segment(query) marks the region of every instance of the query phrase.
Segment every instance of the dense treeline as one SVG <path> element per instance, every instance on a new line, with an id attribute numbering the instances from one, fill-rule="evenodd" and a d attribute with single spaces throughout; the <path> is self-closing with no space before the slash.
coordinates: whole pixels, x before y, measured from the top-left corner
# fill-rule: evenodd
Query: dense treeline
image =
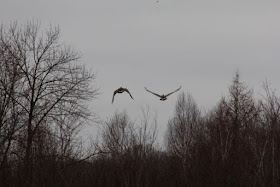
<path id="1" fill-rule="evenodd" d="M 241 82 L 238 72 L 234 77 L 228 91 L 228 95 L 222 98 L 217 105 L 205 113 L 201 112 L 191 94 L 180 93 L 173 112 L 171 111 L 165 138 L 166 147 L 161 149 L 157 147 L 157 125 L 156 115 L 152 115 L 148 109 L 143 109 L 141 120 L 136 122 L 132 121 L 126 113 L 117 113 L 109 119 L 102 121 L 98 138 L 85 145 L 79 135 L 81 129 L 85 123 L 91 122 L 91 116 L 87 107 L 87 103 L 96 97 L 99 91 L 92 86 L 95 76 L 79 63 L 80 56 L 74 49 L 59 43 L 59 28 L 51 28 L 42 34 L 39 24 L 29 23 L 21 27 L 16 24 L 12 24 L 8 27 L 2 26 L 0 30 L 0 170 L 0 186 L 202 186 L 276 186 L 280 181 L 279 171 L 280 167 L 280 99 L 267 83 L 263 84 L 263 94 L 261 99 L 256 99 L 251 89 Z"/>

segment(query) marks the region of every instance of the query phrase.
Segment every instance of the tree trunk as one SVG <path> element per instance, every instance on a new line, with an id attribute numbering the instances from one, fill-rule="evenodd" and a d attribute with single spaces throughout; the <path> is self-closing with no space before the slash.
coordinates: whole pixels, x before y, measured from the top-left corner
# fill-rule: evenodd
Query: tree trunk
<path id="1" fill-rule="evenodd" d="M 31 187 L 33 182 L 33 170 L 31 157 L 32 143 L 33 139 L 32 124 L 32 113 L 30 113 L 29 116 L 28 126 L 27 133 L 27 142 L 25 155 L 24 160 L 24 170 L 25 182 L 25 186 L 29 186 Z M 31 107 L 32 109 L 32 106 Z"/>

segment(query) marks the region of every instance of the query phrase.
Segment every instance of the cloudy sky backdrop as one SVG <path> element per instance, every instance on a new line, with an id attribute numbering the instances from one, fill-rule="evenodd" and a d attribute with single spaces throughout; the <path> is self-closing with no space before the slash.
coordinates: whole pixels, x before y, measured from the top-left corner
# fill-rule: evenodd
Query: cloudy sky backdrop
<path id="1" fill-rule="evenodd" d="M 256 95 L 260 93 L 262 83 L 267 79 L 271 83 L 273 88 L 280 89 L 280 0 L 161 0 L 157 2 L 153 0 L 26 0 L 1 0 L 0 13 L 0 23 L 5 24 L 15 21 L 22 23 L 32 20 L 40 21 L 43 28 L 47 28 L 50 24 L 59 25 L 62 33 L 61 41 L 73 46 L 83 54 L 82 61 L 98 75 L 95 83 L 100 89 L 101 95 L 92 104 L 92 111 L 104 119 L 113 115 L 115 111 L 126 111 L 133 120 L 138 120 L 141 108 L 149 106 L 150 110 L 157 113 L 159 125 L 159 136 L 163 134 L 166 128 L 167 120 L 172 116 L 178 92 L 162 103 L 157 97 L 145 91 L 144 87 L 159 93 L 168 93 L 182 85 L 181 91 L 190 93 L 201 108 L 207 109 L 215 105 L 223 95 L 227 95 L 227 90 L 237 69 L 239 70 L 242 80 L 255 90 Z M 121 86 L 128 87 L 135 99 L 133 102 L 126 93 L 116 95 L 114 105 L 111 102 L 113 91 Z M 95 128 L 90 128 L 89 133 L 96 132 Z"/>

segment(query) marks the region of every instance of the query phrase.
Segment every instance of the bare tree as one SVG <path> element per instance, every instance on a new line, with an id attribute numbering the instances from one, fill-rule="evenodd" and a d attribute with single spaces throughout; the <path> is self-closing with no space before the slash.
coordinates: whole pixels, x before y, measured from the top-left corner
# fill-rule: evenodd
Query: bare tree
<path id="1" fill-rule="evenodd" d="M 79 63 L 80 54 L 70 47 L 62 44 L 59 40 L 60 32 L 58 26 L 42 32 L 38 23 L 29 23 L 20 27 L 15 23 L 8 27 L 2 26 L 0 32 L 0 42 L 1 48 L 5 50 L 11 58 L 9 66 L 17 68 L 20 78 L 15 82 L 20 85 L 12 94 L 4 83 L 1 91 L 8 95 L 11 99 L 23 112 L 21 119 L 24 124 L 25 132 L 24 172 L 26 176 L 26 185 L 31 186 L 33 173 L 32 158 L 32 148 L 34 137 L 41 125 L 53 125 L 55 120 L 62 116 L 75 116 L 83 118 L 87 118 L 90 114 L 86 106 L 86 102 L 94 97 L 97 93 L 97 89 L 93 89 L 90 84 L 95 77 L 93 73 L 88 71 L 84 66 Z"/>
<path id="2" fill-rule="evenodd" d="M 130 121 L 126 113 L 115 113 L 115 114 L 112 118 L 105 122 L 101 133 L 102 140 L 100 148 L 103 152 L 109 152 L 110 154 L 113 158 L 119 155 L 121 155 L 128 151 L 129 147 L 132 147 L 136 142 L 136 137 L 134 133 L 134 123 Z"/>
<path id="3" fill-rule="evenodd" d="M 155 113 L 153 116 L 148 106 L 145 110 L 145 108 L 141 108 L 142 114 L 140 117 L 140 123 L 135 133 L 136 133 L 137 140 L 137 144 L 141 146 L 142 150 L 141 149 L 141 154 L 145 154 L 146 155 L 153 151 L 154 147 L 155 142 L 156 144 L 157 134 L 157 116 Z"/>
<path id="4" fill-rule="evenodd" d="M 278 143 L 280 139 L 280 131 L 279 127 L 280 123 L 280 98 L 277 96 L 275 91 L 270 88 L 270 84 L 266 81 L 263 85 L 263 88 L 265 92 L 264 101 L 262 104 L 263 113 L 262 114 L 262 120 L 264 128 L 264 131 L 267 133 L 266 142 L 263 148 L 262 155 L 260 162 L 260 167 L 262 175 L 263 176 L 266 174 L 271 173 L 272 183 L 271 181 L 272 186 L 277 186 L 277 182 L 280 178 L 279 171 L 280 162 L 278 161 L 280 157 L 279 151 L 280 149 L 280 144 Z M 264 163 L 264 158 L 266 154 L 268 156 L 267 160 L 271 160 L 271 164 L 267 164 L 267 168 L 265 168 Z M 267 170 L 269 171 L 264 171 Z"/>
<path id="5" fill-rule="evenodd" d="M 223 168 L 222 170 L 215 172 L 221 175 L 225 173 L 225 169 L 230 169 L 230 171 L 226 177 L 227 184 L 238 185 L 238 182 L 243 181 L 242 177 L 249 176 L 251 175 L 247 169 L 256 170 L 254 162 L 256 161 L 253 148 L 256 142 L 255 141 L 256 135 L 255 130 L 259 123 L 259 119 L 258 117 L 260 109 L 253 98 L 253 91 L 249 89 L 244 83 L 240 82 L 239 74 L 237 71 L 229 88 L 229 98 L 223 98 L 213 112 L 210 122 L 208 123 L 208 127 L 211 146 L 213 151 L 212 158 L 214 165 L 220 165 L 212 169 L 216 171 L 219 168 Z M 243 173 L 239 170 L 242 168 Z M 245 161 L 247 165 L 243 165 Z"/>
<path id="6" fill-rule="evenodd" d="M 197 128 L 197 125 L 199 121 L 200 113 L 196 104 L 193 98 L 190 94 L 181 93 L 178 98 L 175 108 L 175 112 L 173 118 L 169 120 L 168 125 L 167 137 L 168 143 L 167 141 L 168 150 L 172 152 L 181 157 L 185 157 L 187 152 L 188 152 L 187 149 L 193 144 L 194 138 L 195 128 Z"/>
<path id="7" fill-rule="evenodd" d="M 168 123 L 167 136 L 166 134 L 167 140 L 167 149 L 171 154 L 175 155 L 179 158 L 182 164 L 185 176 L 188 168 L 192 167 L 190 165 L 193 159 L 193 148 L 196 142 L 196 137 L 198 132 L 200 119 L 201 118 L 201 114 L 193 98 L 190 94 L 181 93 L 178 98 L 175 109 L 174 117 L 169 120 Z"/>
<path id="8" fill-rule="evenodd" d="M 98 147 L 101 153 L 108 153 L 105 155 L 100 155 L 98 159 L 102 158 L 106 161 L 111 163 L 110 167 L 110 171 L 105 172 L 106 168 L 104 165 L 104 173 L 102 173 L 103 177 L 105 175 L 111 181 L 110 185 L 133 186 L 146 186 L 143 184 L 147 184 L 147 177 L 144 169 L 148 159 L 153 155 L 155 151 L 154 146 L 156 139 L 157 123 L 156 116 L 153 116 L 148 108 L 146 109 L 142 108 L 142 115 L 139 124 L 130 120 L 126 113 L 115 113 L 113 117 L 104 122 L 100 133 L 101 137 L 101 141 Z M 110 178 L 109 175 L 113 175 Z"/>
<path id="9" fill-rule="evenodd" d="M 4 47 L 5 46 L 0 45 L 0 172 L 2 180 L 3 185 L 6 184 L 7 178 L 9 178 L 5 175 L 12 167 L 12 148 L 16 138 L 16 134 L 17 134 L 22 125 L 20 118 L 22 111 L 20 107 L 18 107 L 17 103 L 11 98 L 15 96 L 15 91 L 19 86 L 18 81 L 21 76 L 18 69 L 12 62 L 12 57 L 9 53 Z M 10 93 L 8 95 L 5 90 L 6 90 Z"/>

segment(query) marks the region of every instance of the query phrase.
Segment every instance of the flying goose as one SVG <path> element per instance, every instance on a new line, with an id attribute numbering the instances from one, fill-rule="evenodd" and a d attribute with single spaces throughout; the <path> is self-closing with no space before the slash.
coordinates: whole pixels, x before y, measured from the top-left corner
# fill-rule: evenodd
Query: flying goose
<path id="1" fill-rule="evenodd" d="M 159 97 L 161 98 L 159 99 L 163 101 L 167 99 L 167 97 L 175 92 L 176 92 L 181 89 L 181 85 L 178 89 L 168 94 L 164 95 L 165 94 L 160 95 L 148 90 L 145 86 L 145 88 L 147 91 Z"/>
<path id="2" fill-rule="evenodd" d="M 127 88 L 121 88 L 123 87 L 118 88 L 118 89 L 114 91 L 112 101 L 113 104 L 114 98 L 114 97 L 117 93 L 121 93 L 126 92 L 129 94 L 132 99 L 134 99 L 130 93 Z"/>

